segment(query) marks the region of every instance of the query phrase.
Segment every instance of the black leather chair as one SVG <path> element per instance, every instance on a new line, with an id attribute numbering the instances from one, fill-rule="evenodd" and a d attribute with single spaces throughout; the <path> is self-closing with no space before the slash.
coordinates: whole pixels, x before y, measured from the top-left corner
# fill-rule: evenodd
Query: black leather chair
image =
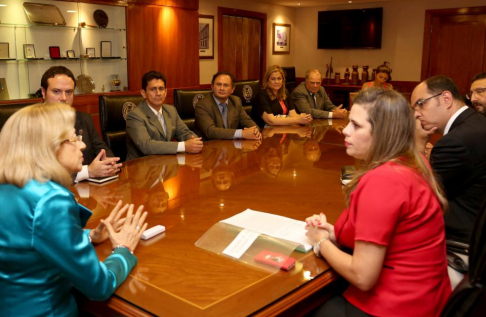
<path id="1" fill-rule="evenodd" d="M 12 115 L 17 111 L 22 108 L 26 106 L 33 104 L 31 103 L 25 103 L 21 104 L 10 104 L 0 105 L 0 132 L 6 122 L 10 117 Z"/>
<path id="2" fill-rule="evenodd" d="M 469 253 L 469 270 L 460 283 L 453 292 L 442 312 L 440 317 L 475 317 L 484 316 L 486 311 L 486 220 L 486 203 L 480 212 L 471 237 Z"/>
<path id="3" fill-rule="evenodd" d="M 291 93 L 296 86 L 296 82 L 295 67 L 283 67 L 281 68 L 285 71 L 286 85 L 286 89 Z"/>
<path id="4" fill-rule="evenodd" d="M 126 116 L 129 111 L 144 100 L 141 95 L 111 96 L 100 95 L 99 98 L 99 112 L 102 137 L 104 141 L 113 152 L 115 156 L 120 157 L 120 162 L 125 161 L 127 155 L 126 136 Z"/>
<path id="5" fill-rule="evenodd" d="M 199 100 L 207 96 L 211 93 L 211 89 L 174 89 L 174 105 L 181 119 L 188 127 L 192 131 L 196 132 L 197 128 L 195 126 L 195 106 Z"/>
<path id="6" fill-rule="evenodd" d="M 251 115 L 252 106 L 260 88 L 261 88 L 259 80 L 244 80 L 240 81 L 235 81 L 235 89 L 233 95 L 238 96 L 241 100 L 244 108 L 248 115 Z"/>

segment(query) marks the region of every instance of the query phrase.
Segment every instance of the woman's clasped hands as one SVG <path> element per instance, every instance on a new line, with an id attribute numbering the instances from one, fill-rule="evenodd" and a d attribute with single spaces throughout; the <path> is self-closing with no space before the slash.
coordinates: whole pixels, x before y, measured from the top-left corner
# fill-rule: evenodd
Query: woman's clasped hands
<path id="1" fill-rule="evenodd" d="M 323 238 L 327 236 L 334 244 L 336 240 L 334 232 L 334 226 L 328 223 L 326 217 L 322 212 L 318 215 L 314 214 L 313 216 L 306 218 L 306 224 L 305 228 L 307 231 L 306 235 L 310 239 L 312 243 L 319 241 Z"/>

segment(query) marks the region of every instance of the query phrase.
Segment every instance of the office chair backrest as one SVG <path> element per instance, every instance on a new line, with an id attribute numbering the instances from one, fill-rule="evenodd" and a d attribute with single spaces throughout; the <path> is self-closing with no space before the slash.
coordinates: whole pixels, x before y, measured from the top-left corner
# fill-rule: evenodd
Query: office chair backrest
<path id="1" fill-rule="evenodd" d="M 243 80 L 235 82 L 235 89 L 233 95 L 237 96 L 241 99 L 243 107 L 249 116 L 251 113 L 252 106 L 256 97 L 258 93 L 261 88 L 259 80 Z"/>
<path id="2" fill-rule="evenodd" d="M 195 106 L 199 100 L 211 94 L 211 89 L 174 89 L 174 105 L 182 121 L 187 125 L 189 129 L 195 132 L 196 131 L 195 122 Z"/>
<path id="3" fill-rule="evenodd" d="M 127 155 L 126 140 L 126 116 L 129 111 L 144 100 L 141 95 L 109 96 L 99 95 L 99 106 L 100 126 L 103 140 L 113 152 L 115 156 L 120 157 L 120 162 L 124 161 Z"/>
<path id="4" fill-rule="evenodd" d="M 474 228 L 471 236 L 469 256 L 469 272 L 465 275 L 463 279 L 453 292 L 442 312 L 440 317 L 475 317 L 484 316 L 486 311 L 486 286 L 485 288 L 486 277 L 486 203 L 480 211 Z"/>

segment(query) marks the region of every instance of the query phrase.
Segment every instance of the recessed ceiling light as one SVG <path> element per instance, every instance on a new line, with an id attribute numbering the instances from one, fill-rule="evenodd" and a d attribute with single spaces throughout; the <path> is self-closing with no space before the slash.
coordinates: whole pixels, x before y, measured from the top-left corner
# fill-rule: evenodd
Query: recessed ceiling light
<path id="1" fill-rule="evenodd" d="M 6 7 L 8 5 L 4 4 L 0 4 L 0 7 Z"/>
<path id="2" fill-rule="evenodd" d="M 75 13 L 78 11 L 74 10 L 67 10 L 68 13 Z"/>
<path id="3" fill-rule="evenodd" d="M 298 3 L 298 6 L 302 5 L 300 4 L 302 3 Z"/>
<path id="4" fill-rule="evenodd" d="M 352 1 L 348 1 L 348 3 L 352 3 Z"/>

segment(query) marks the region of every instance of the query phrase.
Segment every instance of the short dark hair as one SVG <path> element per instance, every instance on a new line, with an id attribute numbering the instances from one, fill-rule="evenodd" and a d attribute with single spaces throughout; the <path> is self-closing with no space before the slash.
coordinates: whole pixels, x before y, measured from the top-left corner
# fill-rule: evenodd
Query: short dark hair
<path id="1" fill-rule="evenodd" d="M 482 72 L 474 76 L 471 82 L 471 84 L 478 80 L 485 79 L 486 79 L 486 72 Z"/>
<path id="2" fill-rule="evenodd" d="M 52 66 L 44 73 L 41 79 L 41 87 L 45 90 L 47 91 L 48 85 L 48 79 L 53 78 L 57 75 L 65 75 L 72 79 L 74 83 L 74 87 L 76 87 L 76 81 L 72 71 L 67 68 L 63 66 Z"/>
<path id="3" fill-rule="evenodd" d="M 166 79 L 164 75 L 160 72 L 156 71 L 150 71 L 146 73 L 145 73 L 142 78 L 142 89 L 145 91 L 149 81 L 150 81 L 154 79 L 162 80 L 164 83 L 164 85 L 167 89 Z"/>
<path id="4" fill-rule="evenodd" d="M 211 86 L 212 84 L 213 86 L 216 79 L 216 78 L 222 75 L 226 75 L 230 77 L 232 85 L 232 87 L 235 87 L 235 79 L 233 75 L 233 74 L 228 71 L 220 71 L 213 75 L 213 77 L 211 82 Z"/>
<path id="5" fill-rule="evenodd" d="M 450 91 L 454 99 L 464 102 L 464 100 L 457 86 L 452 79 L 446 76 L 442 75 L 437 75 L 427 79 L 424 81 L 427 87 L 428 92 L 432 94 L 436 94 L 440 93 L 444 91 Z"/>

